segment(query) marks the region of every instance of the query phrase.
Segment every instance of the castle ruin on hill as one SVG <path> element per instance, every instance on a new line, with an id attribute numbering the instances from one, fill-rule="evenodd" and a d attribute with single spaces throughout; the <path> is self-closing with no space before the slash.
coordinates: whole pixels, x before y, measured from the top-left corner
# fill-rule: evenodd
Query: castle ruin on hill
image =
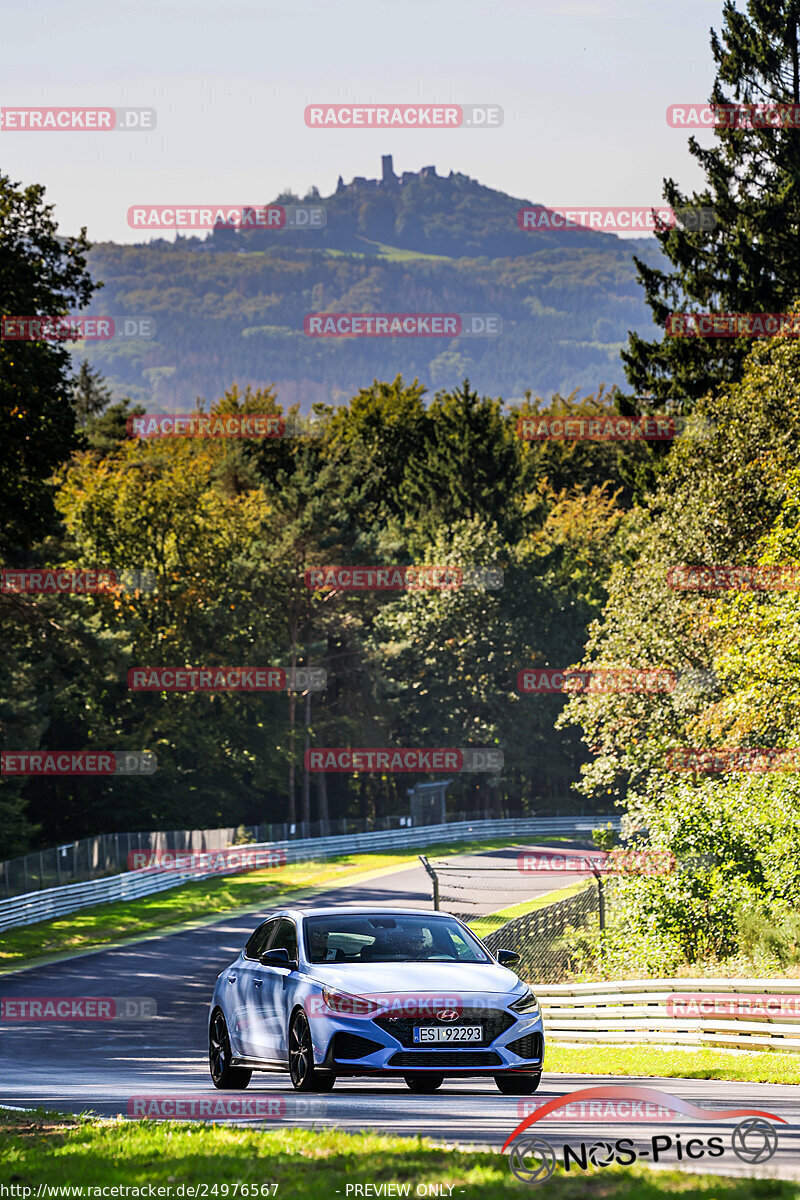
<path id="1" fill-rule="evenodd" d="M 413 180 L 428 177 L 436 177 L 436 169 L 434 165 L 422 167 L 419 172 L 405 171 L 400 176 L 396 175 L 393 169 L 393 155 L 382 155 L 382 174 L 380 179 L 368 179 L 364 177 L 354 177 L 350 185 L 345 185 L 342 176 L 339 176 L 336 190 L 338 194 L 347 188 L 356 186 L 376 189 L 399 187 Z"/>

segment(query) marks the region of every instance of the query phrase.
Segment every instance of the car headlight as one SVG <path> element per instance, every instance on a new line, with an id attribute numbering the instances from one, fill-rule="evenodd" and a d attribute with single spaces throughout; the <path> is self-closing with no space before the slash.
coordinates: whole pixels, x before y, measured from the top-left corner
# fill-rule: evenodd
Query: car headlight
<path id="1" fill-rule="evenodd" d="M 540 1014 L 540 1005 L 535 995 L 529 988 L 526 993 L 510 1004 L 510 1008 L 519 1013 L 525 1014 L 527 1016 L 535 1016 Z"/>
<path id="2" fill-rule="evenodd" d="M 380 1006 L 371 1000 L 332 989 L 323 988 L 323 1001 L 331 1012 L 341 1015 L 360 1016 L 369 1016 L 380 1011 Z"/>

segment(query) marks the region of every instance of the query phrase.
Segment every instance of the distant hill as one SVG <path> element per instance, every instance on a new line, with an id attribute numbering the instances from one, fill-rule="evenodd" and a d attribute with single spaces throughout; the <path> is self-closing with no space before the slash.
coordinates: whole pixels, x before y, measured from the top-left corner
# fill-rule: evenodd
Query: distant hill
<path id="1" fill-rule="evenodd" d="M 437 175 L 433 166 L 395 176 L 391 156 L 384 156 L 382 179 L 356 178 L 346 186 L 340 176 L 336 193 L 323 199 L 315 190 L 302 199 L 286 192 L 274 204 L 323 204 L 327 218 L 325 227 L 313 232 L 302 230 L 252 230 L 221 241 L 223 245 L 255 249 L 292 245 L 307 249 L 312 241 L 315 247 L 376 254 L 380 245 L 448 257 L 514 257 L 534 254 L 563 245 L 565 235 L 573 248 L 594 248 L 608 240 L 604 235 L 589 230 L 571 229 L 566 235 L 553 231 L 525 231 L 518 228 L 517 213 L 531 203 L 484 186 L 466 175 L 452 172 L 446 178 Z"/>
<path id="2" fill-rule="evenodd" d="M 89 260 L 94 275 L 106 283 L 93 302 L 91 312 L 153 317 L 156 338 L 139 342 L 88 343 L 77 351 L 103 370 L 117 394 L 126 394 L 153 410 L 189 409 L 198 395 L 211 400 L 231 384 L 277 384 L 282 404 L 300 403 L 305 411 L 314 400 L 339 400 L 376 378 L 417 377 L 430 388 L 449 387 L 467 376 L 480 390 L 512 400 L 530 388 L 537 394 L 624 383 L 618 353 L 632 327 L 647 336 L 653 329 L 632 264 L 633 253 L 655 264 L 661 252 L 654 238 L 627 240 L 588 230 L 526 232 L 517 227 L 517 211 L 532 202 L 510 197 L 458 173 L 439 178 L 431 167 L 396 178 L 385 159 L 382 180 L 357 179 L 328 197 L 280 195 L 271 204 L 324 206 L 327 224 L 321 229 L 236 231 L 223 227 L 209 234 L 134 246 L 96 245 Z M 503 321 L 502 337 L 310 339 L 303 331 L 303 318 L 311 311 L 498 313 Z"/>

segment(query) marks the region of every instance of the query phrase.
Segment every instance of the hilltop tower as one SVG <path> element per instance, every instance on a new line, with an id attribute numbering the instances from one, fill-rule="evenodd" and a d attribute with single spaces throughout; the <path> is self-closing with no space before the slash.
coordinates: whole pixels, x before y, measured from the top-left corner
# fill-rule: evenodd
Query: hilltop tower
<path id="1" fill-rule="evenodd" d="M 397 177 L 393 170 L 393 159 L 392 155 L 382 155 L 382 181 L 383 185 L 388 186 L 397 182 Z"/>

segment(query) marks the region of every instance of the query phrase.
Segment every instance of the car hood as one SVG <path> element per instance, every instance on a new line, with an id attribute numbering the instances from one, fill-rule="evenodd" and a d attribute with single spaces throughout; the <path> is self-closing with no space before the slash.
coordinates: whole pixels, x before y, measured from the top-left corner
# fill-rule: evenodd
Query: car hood
<path id="1" fill-rule="evenodd" d="M 336 964 L 312 964 L 307 968 L 308 976 L 325 986 L 356 995 L 388 994 L 400 996 L 441 997 L 444 1006 L 491 994 L 505 994 L 525 991 L 526 987 L 512 971 L 494 964 L 403 963 Z"/>

